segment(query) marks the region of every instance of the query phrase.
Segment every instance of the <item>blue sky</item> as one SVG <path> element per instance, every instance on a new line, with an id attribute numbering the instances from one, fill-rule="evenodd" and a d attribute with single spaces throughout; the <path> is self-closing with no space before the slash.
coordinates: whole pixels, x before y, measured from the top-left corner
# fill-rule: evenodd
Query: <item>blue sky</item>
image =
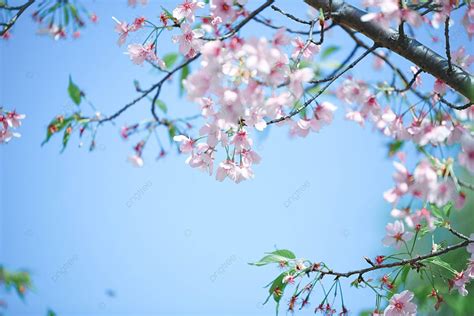
<path id="1" fill-rule="evenodd" d="M 274 305 L 260 306 L 266 295 L 264 287 L 279 271 L 273 267 L 258 268 L 247 265 L 275 247 L 293 249 L 298 256 L 324 261 L 335 269 L 342 270 L 364 266 L 363 255 L 372 256 L 383 252 L 381 242 L 390 207 L 383 201 L 382 192 L 392 186 L 392 164 L 387 158 L 386 141 L 368 128 L 363 129 L 342 119 L 342 107 L 333 125 L 304 139 L 289 139 L 286 128 L 271 128 L 268 137 L 261 140 L 258 148 L 263 160 L 255 169 L 256 179 L 241 184 L 221 183 L 184 165 L 185 157 L 174 154 L 158 162 L 153 161 L 159 149 L 152 146 L 145 151 L 145 166 L 138 170 L 125 161 L 134 143 L 121 141 L 118 131 L 123 124 L 149 117 L 149 105 L 144 101 L 118 119 L 117 124 L 104 127 L 97 136 L 98 149 L 91 153 L 85 148 L 79 148 L 75 137 L 62 155 L 58 138 L 41 148 L 47 125 L 55 115 L 74 108 L 66 92 L 69 73 L 102 113 L 110 113 L 136 96 L 132 81 L 138 78 L 144 88 L 157 80 L 157 75 L 145 67 L 134 66 L 117 46 L 111 16 L 131 21 L 137 14 L 158 15 L 160 4 L 173 9 L 175 1 L 153 1 L 145 8 L 129 9 L 124 1 L 92 1 L 88 7 L 100 16 L 100 24 L 88 26 L 80 40 L 55 41 L 35 35 L 36 26 L 26 14 L 14 28 L 11 41 L 0 41 L 0 104 L 28 115 L 20 131 L 23 136 L 0 148 L 1 183 L 0 194 L 0 262 L 10 269 L 25 268 L 31 272 L 36 287 L 24 303 L 9 295 L 8 315 L 41 315 L 49 306 L 61 315 L 274 315 Z M 195 114 L 198 107 L 178 97 L 176 79 L 161 92 L 173 115 Z M 353 291 L 345 282 L 345 302 L 353 312 L 372 305 L 374 300 L 368 291 Z M 333 32 L 327 38 L 349 50 L 339 32 Z M 244 34 L 269 34 L 252 23 Z M 176 48 L 164 38 L 159 50 L 172 52 Z M 358 70 L 372 75 L 371 58 Z M 291 4 L 292 12 L 299 13 L 307 11 L 303 4 Z M 115 297 L 107 295 L 108 288 L 114 291 Z M 301 192 L 298 198 L 292 199 L 296 191 Z"/>

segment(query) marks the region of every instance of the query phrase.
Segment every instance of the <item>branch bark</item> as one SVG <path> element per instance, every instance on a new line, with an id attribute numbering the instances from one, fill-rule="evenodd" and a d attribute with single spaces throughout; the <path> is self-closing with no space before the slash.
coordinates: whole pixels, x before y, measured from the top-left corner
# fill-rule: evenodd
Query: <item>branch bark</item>
<path id="1" fill-rule="evenodd" d="M 391 28 L 386 28 L 375 22 L 370 21 L 366 22 L 361 21 L 361 17 L 368 13 L 340 0 L 305 0 L 306 3 L 318 10 L 322 10 L 329 13 L 333 17 L 333 22 L 345 27 L 353 29 L 363 34 L 372 40 L 378 46 L 387 48 L 417 65 L 422 70 L 440 79 L 458 92 L 466 97 L 472 104 L 474 101 L 474 76 L 456 65 L 452 65 L 452 71 L 450 71 L 448 60 L 438 54 L 431 49 L 416 40 L 405 35 L 402 38 L 397 31 Z"/>

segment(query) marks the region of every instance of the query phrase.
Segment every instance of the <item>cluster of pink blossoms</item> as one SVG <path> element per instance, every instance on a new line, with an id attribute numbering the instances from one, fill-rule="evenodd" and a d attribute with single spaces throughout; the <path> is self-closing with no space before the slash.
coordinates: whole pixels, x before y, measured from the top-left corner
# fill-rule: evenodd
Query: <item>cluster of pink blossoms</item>
<path id="1" fill-rule="evenodd" d="M 461 192 L 457 193 L 457 186 L 452 178 L 444 175 L 445 166 L 439 163 L 439 168 L 435 169 L 429 160 L 422 160 L 417 166 L 411 174 L 401 162 L 393 162 L 396 170 L 393 176 L 395 183 L 395 187 L 385 192 L 384 197 L 386 201 L 394 205 L 398 203 L 403 196 L 410 195 L 423 201 L 427 201 L 441 207 L 451 201 L 455 201 L 456 208 L 462 208 L 465 201 L 465 195 Z"/>
<path id="2" fill-rule="evenodd" d="M 167 66 L 165 64 L 156 54 L 156 48 L 154 42 L 151 42 L 143 44 L 133 43 L 128 45 L 127 52 L 132 62 L 137 65 L 142 65 L 146 61 L 155 64 L 159 67 L 163 69 Z M 135 32 L 143 28 L 146 21 L 145 17 L 139 17 L 135 19 L 133 23 L 129 24 L 124 21 L 120 21 L 114 17 L 112 18 L 116 23 L 115 31 L 120 34 L 117 43 L 119 46 L 123 45 L 126 41 L 128 36 L 131 32 Z"/>
<path id="3" fill-rule="evenodd" d="M 420 25 L 423 21 L 423 17 L 415 11 L 408 8 L 400 8 L 400 0 L 364 0 L 363 3 L 365 7 L 375 7 L 379 9 L 379 12 L 371 12 L 364 15 L 361 19 L 366 22 L 369 21 L 375 21 L 383 26 L 388 27 L 393 23 L 399 24 L 402 20 L 416 27 Z"/>
<path id="4" fill-rule="evenodd" d="M 423 146 L 430 144 L 435 146 L 445 144 L 451 145 L 460 142 L 464 138 L 472 138 L 472 136 L 467 128 L 456 119 L 452 119 L 452 115 L 445 113 L 441 120 L 433 121 L 427 112 L 420 111 L 417 115 L 409 115 L 415 113 L 412 111 L 406 111 L 399 114 L 395 113 L 390 106 L 382 107 L 377 100 L 377 95 L 371 92 L 368 85 L 365 81 L 348 78 L 341 85 L 338 89 L 336 94 L 339 99 L 350 105 L 349 110 L 346 115 L 347 119 L 354 121 L 363 126 L 367 121 L 371 123 L 386 136 L 391 137 L 397 140 L 411 141 L 418 145 Z M 433 97 L 446 93 L 447 86 L 440 80 L 436 80 L 434 88 L 435 93 Z M 470 110 L 460 111 L 460 117 L 465 116 Z M 414 84 L 421 84 L 420 79 Z M 412 69 L 416 72 L 416 68 Z"/>
<path id="5" fill-rule="evenodd" d="M 437 11 L 433 13 L 431 20 L 426 17 L 421 15 L 416 11 L 409 8 L 407 6 L 401 7 L 401 1 L 397 0 L 364 0 L 363 3 L 365 7 L 374 7 L 378 10 L 375 12 L 369 12 L 362 17 L 363 22 L 374 21 L 386 27 L 398 25 L 403 21 L 413 26 L 417 27 L 424 23 L 426 23 L 436 29 L 443 25 L 453 9 L 458 6 L 458 1 L 446 0 L 436 0 L 432 1 L 432 5 L 437 7 Z M 467 33 L 471 39 L 474 34 L 474 3 L 467 3 L 468 9 L 462 19 L 462 24 L 465 28 Z"/>
<path id="6" fill-rule="evenodd" d="M 0 144 L 4 143 L 8 143 L 13 137 L 20 137 L 21 135 L 13 130 L 21 126 L 21 120 L 25 118 L 25 115 L 16 113 L 16 111 L 8 112 L 10 111 L 4 111 L 2 107 L 0 107 Z"/>
<path id="7" fill-rule="evenodd" d="M 263 131 L 267 126 L 267 121 L 281 118 L 291 111 L 294 104 L 304 93 L 304 84 L 310 81 L 314 76 L 312 68 L 292 69 L 290 59 L 285 50 L 291 43 L 282 30 L 277 32 L 272 40 L 254 38 L 246 39 L 235 37 L 229 42 L 217 40 L 205 43 L 200 50 L 202 57 L 201 68 L 189 76 L 184 82 L 189 98 L 200 104 L 203 117 L 207 120 L 205 125 L 200 129 L 198 138 L 194 139 L 180 135 L 174 140 L 182 142 L 181 151 L 192 155 L 187 160 L 189 166 L 205 170 L 212 174 L 217 145 L 225 149 L 226 157 L 219 165 L 216 174 L 217 180 L 222 181 L 227 177 L 236 183 L 253 177 L 252 166 L 260 161 L 260 156 L 252 149 L 253 141 L 250 135 L 252 131 Z M 279 125 L 289 125 L 292 135 L 306 136 L 310 130 L 317 131 L 323 126 L 329 124 L 332 120 L 335 107 L 328 102 L 322 102 L 303 118 L 295 121 L 290 119 L 282 121 Z M 317 50 L 311 45 L 302 51 L 297 39 L 293 44 L 294 48 L 293 56 L 301 55 L 309 60 Z M 283 91 L 278 88 L 283 85 L 286 87 Z"/>
<path id="8" fill-rule="evenodd" d="M 304 94 L 304 84 L 313 79 L 313 69 L 297 67 L 301 59 L 311 61 L 314 55 L 319 52 L 319 47 L 313 43 L 308 44 L 300 38 L 290 39 L 285 33 L 285 29 L 278 30 L 272 39 L 258 38 L 245 39 L 235 36 L 228 42 L 218 40 L 224 30 L 239 17 L 247 14 L 243 6 L 247 1 L 215 0 L 210 4 L 210 16 L 204 16 L 199 27 L 193 28 L 192 23 L 196 21 L 195 11 L 204 7 L 204 2 L 193 0 L 185 0 L 172 11 L 172 16 L 166 11 L 159 17 L 164 27 L 169 27 L 169 21 L 173 21 L 173 28 L 178 28 L 181 33 L 172 37 L 173 41 L 179 45 L 179 51 L 187 58 L 194 58 L 198 53 L 202 55 L 201 68 L 187 77 L 183 83 L 189 98 L 200 105 L 202 114 L 206 121 L 199 131 L 199 136 L 194 138 L 183 135 L 174 136 L 174 141 L 181 142 L 180 151 L 191 155 L 186 161 L 191 167 L 203 170 L 212 175 L 218 147 L 223 148 L 226 156 L 219 164 L 216 173 L 216 179 L 220 181 L 229 178 L 236 183 L 253 177 L 252 165 L 259 163 L 260 157 L 253 149 L 252 132 L 265 130 L 268 121 L 283 118 L 293 111 L 296 103 Z M 285 119 L 278 125 L 290 125 L 290 135 L 305 137 L 310 131 L 318 131 L 324 126 L 331 123 L 336 107 L 328 102 L 322 102 L 297 120 Z M 135 64 L 141 64 L 145 61 L 155 62 L 161 67 L 166 66 L 156 55 L 156 48 L 153 43 L 132 44 L 128 46 L 128 53 Z M 129 33 L 141 29 L 146 22 L 145 18 L 138 18 L 131 24 L 114 19 L 117 23 L 116 30 L 119 34 L 119 46 L 124 43 Z M 204 39 L 206 33 L 214 36 L 215 40 Z"/>

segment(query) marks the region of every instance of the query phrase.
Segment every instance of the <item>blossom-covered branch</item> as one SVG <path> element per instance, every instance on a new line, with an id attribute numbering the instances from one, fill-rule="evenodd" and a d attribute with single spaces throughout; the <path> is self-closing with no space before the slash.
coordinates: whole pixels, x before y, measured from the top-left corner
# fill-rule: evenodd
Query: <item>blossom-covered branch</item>
<path id="1" fill-rule="evenodd" d="M 429 48 L 425 46 L 416 40 L 407 36 L 402 36 L 396 31 L 382 24 L 363 17 L 367 17 L 367 12 L 359 9 L 341 0 L 304 0 L 309 4 L 318 10 L 321 9 L 331 14 L 335 23 L 351 28 L 365 35 L 374 41 L 379 46 L 388 48 L 392 51 L 404 57 L 412 62 L 424 71 L 429 73 L 438 78 L 466 97 L 471 103 L 474 102 L 474 77 L 469 73 L 460 67 L 456 66 L 450 66 L 450 62 Z M 443 11 L 442 14 L 449 15 L 449 11 L 447 12 Z"/>

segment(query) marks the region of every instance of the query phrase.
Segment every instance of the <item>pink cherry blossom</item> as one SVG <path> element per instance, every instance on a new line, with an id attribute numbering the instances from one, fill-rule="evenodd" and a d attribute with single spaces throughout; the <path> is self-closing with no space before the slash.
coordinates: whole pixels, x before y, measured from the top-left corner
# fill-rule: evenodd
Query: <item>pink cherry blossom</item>
<path id="1" fill-rule="evenodd" d="M 8 143 L 11 139 L 15 137 L 17 138 L 21 137 L 20 133 L 14 131 L 21 126 L 21 122 L 26 116 L 23 114 L 19 114 L 15 111 L 4 111 L 2 107 L 0 107 L 0 144 L 4 143 Z"/>
<path id="2" fill-rule="evenodd" d="M 412 177 L 405 166 L 398 162 L 393 162 L 396 171 L 393 175 L 393 178 L 396 184 L 394 188 L 389 190 L 384 193 L 384 197 L 387 202 L 394 204 L 404 195 L 408 192 L 409 187 L 412 183 Z"/>
<path id="3" fill-rule="evenodd" d="M 297 37 L 292 41 L 292 45 L 295 47 L 293 52 L 291 56 L 293 59 L 297 59 L 299 55 L 304 60 L 312 60 L 313 56 L 319 52 L 320 51 L 320 47 L 319 46 L 312 43 L 306 46 L 306 43 L 303 41 L 298 37 Z"/>
<path id="4" fill-rule="evenodd" d="M 287 34 L 286 29 L 282 28 L 280 28 L 274 35 L 272 44 L 275 46 L 285 46 L 289 44 L 290 43 L 290 39 L 288 35 Z"/>
<path id="5" fill-rule="evenodd" d="M 471 254 L 471 258 L 474 259 L 474 243 L 470 243 L 466 248 L 467 251 Z M 472 233 L 469 237 L 470 240 L 474 240 L 474 233 Z"/>
<path id="6" fill-rule="evenodd" d="M 185 0 L 182 4 L 178 5 L 173 11 L 172 13 L 174 18 L 178 20 L 179 21 L 185 18 L 188 22 L 193 23 L 194 23 L 195 18 L 194 11 L 205 6 L 205 3 L 200 1 L 192 0 Z"/>
<path id="7" fill-rule="evenodd" d="M 474 35 L 474 4 L 470 3 L 469 5 L 468 3 L 468 8 L 465 13 L 462 20 L 462 24 L 465 28 L 469 37 L 470 41 Z"/>
<path id="8" fill-rule="evenodd" d="M 282 280 L 283 283 L 286 284 L 293 284 L 295 283 L 295 279 L 294 275 L 289 274 L 285 276 Z"/>
<path id="9" fill-rule="evenodd" d="M 247 133 L 246 131 L 242 129 L 242 130 L 237 132 L 233 139 L 231 143 L 235 146 L 236 150 L 240 151 L 251 148 L 251 147 L 253 143 L 252 139 L 249 138 Z"/>
<path id="10" fill-rule="evenodd" d="M 128 157 L 128 160 L 133 166 L 138 167 L 142 167 L 144 164 L 144 162 L 142 158 L 138 155 L 133 155 Z"/>
<path id="11" fill-rule="evenodd" d="M 291 120 L 288 124 L 290 125 L 290 136 L 294 136 L 305 137 L 309 134 L 311 126 L 311 120 L 302 118 L 295 122 Z"/>
<path id="12" fill-rule="evenodd" d="M 243 166 L 249 167 L 253 164 L 256 164 L 260 163 L 261 159 L 261 158 L 256 152 L 252 150 L 245 149 L 241 151 L 242 161 Z"/>
<path id="13" fill-rule="evenodd" d="M 314 117 L 314 118 L 311 122 L 311 127 L 314 131 L 318 131 L 324 126 L 328 125 L 332 122 L 334 115 L 335 110 L 336 111 L 337 107 L 331 103 L 326 101 L 316 106 L 313 113 Z"/>
<path id="14" fill-rule="evenodd" d="M 183 135 L 178 135 L 173 137 L 173 140 L 181 143 L 180 146 L 180 151 L 183 153 L 189 153 L 193 151 L 195 143 L 195 140 L 194 140 Z"/>
<path id="15" fill-rule="evenodd" d="M 430 231 L 434 231 L 435 227 L 435 218 L 431 215 L 430 211 L 425 208 L 421 208 L 423 209 L 417 211 L 413 214 L 410 215 L 405 218 L 405 221 L 410 228 L 416 228 L 424 222 L 426 226 Z"/>
<path id="16" fill-rule="evenodd" d="M 194 57 L 199 51 L 202 45 L 200 38 L 204 36 L 204 31 L 201 29 L 197 29 L 193 30 L 189 24 L 183 23 L 181 26 L 182 35 L 173 36 L 173 42 L 178 43 L 180 52 L 188 58 Z"/>
<path id="17" fill-rule="evenodd" d="M 156 62 L 163 69 L 165 66 L 162 60 L 157 57 L 154 51 L 153 44 L 142 45 L 140 44 L 130 44 L 127 49 L 131 60 L 134 64 L 138 65 L 142 65 L 144 61 Z"/>
<path id="18" fill-rule="evenodd" d="M 415 316 L 417 313 L 417 308 L 416 304 L 412 303 L 411 301 L 414 297 L 413 293 L 407 290 L 406 290 L 398 294 L 393 295 L 389 302 L 389 304 L 385 310 L 384 313 L 385 316 Z"/>
<path id="19" fill-rule="evenodd" d="M 460 46 L 456 51 L 451 52 L 451 57 L 452 55 L 453 62 L 462 68 L 466 69 L 471 66 L 472 63 L 474 63 L 474 56 L 468 54 L 465 49 L 464 46 Z"/>
<path id="20" fill-rule="evenodd" d="M 211 11 L 212 15 L 216 16 L 221 18 L 224 23 L 231 23 L 234 19 L 236 16 L 236 12 L 233 8 L 233 1 L 231 0 L 213 0 L 211 3 Z"/>
<path id="21" fill-rule="evenodd" d="M 380 57 L 376 56 L 374 56 L 373 68 L 376 70 L 380 70 L 385 65 L 385 61 Z M 379 54 L 383 57 L 385 54 L 382 50 Z"/>
<path id="22" fill-rule="evenodd" d="M 466 135 L 462 137 L 461 142 L 462 151 L 458 156 L 459 164 L 463 166 L 472 174 L 474 174 L 474 138 L 471 134 L 466 134 Z"/>
<path id="23" fill-rule="evenodd" d="M 413 233 L 405 231 L 404 223 L 398 220 L 393 223 L 388 223 L 386 226 L 386 236 L 383 240 L 383 244 L 386 246 L 394 246 L 398 250 L 402 245 L 408 241 L 413 237 Z"/>
<path id="24" fill-rule="evenodd" d="M 431 165 L 427 160 L 422 160 L 415 169 L 413 173 L 413 180 L 414 182 L 410 189 L 412 194 L 417 197 L 421 199 L 427 199 L 430 195 L 437 187 L 437 176 L 436 172 Z"/>
<path id="25" fill-rule="evenodd" d="M 456 289 L 461 296 L 467 296 L 468 292 L 466 288 L 466 285 L 470 282 L 470 278 L 468 274 L 463 271 L 456 274 L 453 279 L 449 281 L 449 284 L 451 288 Z"/>
<path id="26" fill-rule="evenodd" d="M 14 109 L 14 111 L 6 113 L 6 121 L 7 121 L 9 126 L 15 128 L 17 128 L 21 126 L 21 120 L 22 120 L 27 116 L 23 114 L 18 114 Z M 1 112 L 0 110 L 0 114 L 1 116 Z"/>
<path id="27" fill-rule="evenodd" d="M 219 143 L 221 143 L 225 147 L 228 143 L 228 137 L 226 133 L 222 131 L 224 124 L 222 120 L 218 120 L 215 124 L 211 124 L 207 123 L 200 129 L 199 133 L 202 137 L 203 136 L 207 135 L 207 144 L 212 147 L 214 147 Z"/>
<path id="28" fill-rule="evenodd" d="M 124 44 L 126 40 L 131 29 L 127 22 L 123 21 L 123 22 L 120 21 L 114 17 L 111 18 L 117 23 L 115 30 L 118 34 L 119 32 L 119 38 L 117 44 L 120 46 Z"/>
<path id="29" fill-rule="evenodd" d="M 253 174 L 251 170 L 247 167 L 241 167 L 237 166 L 232 160 L 227 160 L 220 163 L 217 169 L 216 174 L 216 179 L 221 182 L 227 177 L 236 183 L 238 183 L 244 180 L 252 178 Z"/>
<path id="30" fill-rule="evenodd" d="M 298 99 L 302 96 L 304 91 L 304 87 L 303 85 L 308 82 L 313 78 L 314 74 L 313 70 L 310 68 L 304 68 L 294 71 L 296 72 L 291 73 L 289 77 L 290 81 L 288 88 L 294 95 L 296 99 Z"/>
<path id="31" fill-rule="evenodd" d="M 364 122 L 365 122 L 363 115 L 358 111 L 350 111 L 346 113 L 345 118 L 349 120 L 353 121 L 357 123 L 361 126 L 364 126 Z"/>
<path id="32" fill-rule="evenodd" d="M 148 0 L 128 0 L 128 5 L 132 7 L 135 7 L 139 2 L 143 5 L 144 5 L 148 4 Z"/>
<path id="33" fill-rule="evenodd" d="M 438 94 L 443 95 L 446 93 L 447 89 L 447 85 L 440 79 L 436 79 L 435 81 L 434 88 L 434 92 Z"/>
<path id="34" fill-rule="evenodd" d="M 430 202 L 435 204 L 439 207 L 446 205 L 448 202 L 454 200 L 457 194 L 455 185 L 453 180 L 449 179 L 447 179 L 437 184 L 435 189 L 430 193 L 429 200 Z"/>
<path id="35" fill-rule="evenodd" d="M 197 168 L 212 175 L 213 171 L 214 155 L 214 149 L 208 145 L 204 143 L 200 143 L 196 145 L 196 151 L 193 151 L 191 156 L 189 156 L 185 163 L 189 165 L 193 168 Z"/>

